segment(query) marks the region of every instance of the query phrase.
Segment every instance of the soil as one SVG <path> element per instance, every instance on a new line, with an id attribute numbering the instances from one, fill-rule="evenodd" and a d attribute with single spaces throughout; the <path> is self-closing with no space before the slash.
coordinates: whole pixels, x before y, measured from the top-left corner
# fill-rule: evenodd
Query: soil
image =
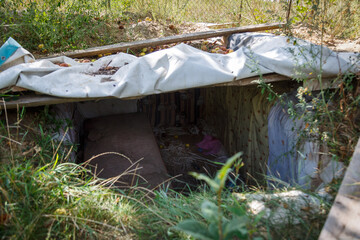
<path id="1" fill-rule="evenodd" d="M 356 40 L 348 39 L 342 39 L 334 37 L 329 34 L 325 33 L 321 36 L 322 35 L 321 31 L 314 31 L 309 28 L 305 27 L 297 27 L 292 30 L 292 32 L 294 36 L 308 41 L 319 45 L 322 43 L 329 48 L 334 51 L 343 52 L 360 52 L 360 39 L 354 39 Z"/>
<path id="2" fill-rule="evenodd" d="M 189 175 L 190 172 L 195 172 L 200 173 L 214 177 L 216 173 L 221 167 L 218 162 L 224 163 L 228 157 L 224 149 L 223 149 L 216 154 L 205 154 L 202 149 L 197 146 L 198 143 L 202 141 L 204 137 L 200 132 L 204 132 L 196 127 L 194 125 L 192 129 L 197 129 L 197 131 L 191 133 L 187 127 L 174 127 L 164 128 L 160 131 L 156 129 L 155 134 L 160 150 L 161 156 L 170 176 L 175 178 L 172 182 L 171 186 L 174 190 L 181 191 L 186 191 L 190 189 L 195 190 L 200 185 L 201 181 L 196 180 L 193 176 Z"/>
<path id="3" fill-rule="evenodd" d="M 182 23 L 174 23 L 169 20 L 167 21 L 155 21 L 147 17 L 145 20 L 136 22 L 134 21 L 125 22 L 117 21 L 107 24 L 107 34 L 111 35 L 113 39 L 113 43 L 128 42 L 144 40 L 184 34 L 198 32 L 213 30 L 219 28 L 236 27 L 236 24 L 228 25 L 221 24 L 199 23 L 186 22 Z M 322 44 L 334 51 L 343 52 L 360 52 L 360 39 L 344 39 L 338 38 L 326 33 L 322 35 L 320 30 L 315 31 L 307 27 L 301 26 L 296 26 L 291 30 L 293 36 L 303 39 L 318 45 Z M 197 40 L 198 41 L 183 42 L 197 48 L 201 48 L 204 42 L 206 41 L 214 45 L 206 48 L 205 50 L 211 52 L 211 50 L 222 46 L 225 47 L 221 37 L 217 38 Z M 155 48 L 149 48 L 150 52 L 174 46 L 175 44 L 162 45 Z M 36 58 L 40 58 L 45 57 L 43 53 L 32 52 Z M 140 57 L 141 49 L 136 50 L 132 49 L 130 52 Z M 273 30 L 267 32 L 273 32 L 278 35 L 283 30 Z M 94 46 L 95 42 L 88 42 L 89 46 Z M 144 53 L 149 53 L 149 51 Z"/>
<path id="4" fill-rule="evenodd" d="M 147 20 L 136 23 L 132 23 L 127 26 L 123 26 L 124 33 L 129 41 L 143 40 L 147 39 L 164 37 L 173 35 L 190 33 L 204 31 L 208 31 L 213 29 L 212 24 L 200 23 L 184 23 L 176 25 L 169 23 L 164 23 L 153 21 L 145 21 Z M 303 26 L 293 27 L 292 33 L 294 36 L 308 41 L 319 45 L 322 43 L 329 48 L 334 51 L 345 52 L 360 52 L 360 39 L 342 39 L 334 37 L 327 33 L 323 34 L 323 39 L 321 43 L 321 31 L 314 31 L 309 28 Z"/>
<path id="5" fill-rule="evenodd" d="M 145 20 L 146 21 L 141 21 L 137 23 L 133 23 L 128 25 L 129 26 L 124 26 L 124 32 L 129 40 L 133 41 L 164 37 L 195 32 L 206 31 L 211 30 L 203 24 L 191 23 L 184 23 L 175 25 L 170 23 L 163 23 L 155 21 L 151 21 Z"/>

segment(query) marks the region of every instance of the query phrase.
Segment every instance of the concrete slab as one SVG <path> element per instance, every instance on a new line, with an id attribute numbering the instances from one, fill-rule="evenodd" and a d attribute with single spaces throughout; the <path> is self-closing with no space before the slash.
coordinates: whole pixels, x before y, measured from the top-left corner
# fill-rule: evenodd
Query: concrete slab
<path id="1" fill-rule="evenodd" d="M 124 114 L 102 117 L 86 120 L 84 124 L 84 159 L 88 160 L 97 155 L 104 154 L 93 159 L 89 162 L 92 170 L 99 177 L 108 179 L 117 176 L 121 176 L 115 185 L 121 187 L 127 187 L 137 185 L 152 188 L 156 187 L 167 179 L 167 171 L 160 154 L 159 149 L 151 128 L 149 121 L 143 113 L 132 113 L 130 114 Z M 131 164 L 142 158 L 144 158 L 137 164 L 133 165 Z M 133 170 L 136 168 L 142 168 L 139 170 Z M 123 156 L 115 153 L 123 154 Z M 126 157 L 130 158 L 131 162 Z"/>

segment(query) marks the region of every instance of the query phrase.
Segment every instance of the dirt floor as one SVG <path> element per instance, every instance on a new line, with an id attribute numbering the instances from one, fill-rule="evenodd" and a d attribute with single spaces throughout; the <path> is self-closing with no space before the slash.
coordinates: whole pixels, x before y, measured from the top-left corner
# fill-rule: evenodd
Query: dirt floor
<path id="1" fill-rule="evenodd" d="M 228 156 L 223 146 L 215 153 L 210 153 L 206 150 L 199 147 L 199 143 L 204 141 L 203 129 L 194 125 L 190 127 L 169 127 L 155 128 L 154 131 L 160 150 L 161 156 L 168 171 L 168 173 L 171 178 L 175 178 L 172 182 L 172 188 L 179 191 L 192 189 L 196 189 L 196 188 L 200 182 L 188 173 L 193 172 L 202 173 L 214 177 L 216 172 L 226 160 Z M 217 142 L 216 138 L 213 139 Z"/>

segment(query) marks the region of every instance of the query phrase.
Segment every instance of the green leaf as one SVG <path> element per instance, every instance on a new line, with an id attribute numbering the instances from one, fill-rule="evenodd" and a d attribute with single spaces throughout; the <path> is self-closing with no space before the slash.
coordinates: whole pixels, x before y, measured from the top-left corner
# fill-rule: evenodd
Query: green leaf
<path id="1" fill-rule="evenodd" d="M 223 233 L 225 239 L 231 239 L 235 236 L 239 237 L 241 239 L 247 239 L 248 231 L 246 227 L 248 222 L 248 218 L 245 216 L 241 217 L 237 217 L 233 219 L 225 225 Z"/>
<path id="2" fill-rule="evenodd" d="M 57 155 L 56 153 L 56 159 L 54 164 L 52 168 L 53 171 L 57 165 L 59 157 L 58 153 Z"/>
<path id="3" fill-rule="evenodd" d="M 235 161 L 239 159 L 242 154 L 240 151 L 239 153 L 235 154 L 235 155 L 228 159 L 224 166 L 218 171 L 215 179 L 219 180 L 220 185 L 219 186 L 219 187 L 223 187 L 227 178 L 229 171 L 230 173 L 231 168 Z"/>
<path id="4" fill-rule="evenodd" d="M 209 221 L 217 221 L 218 217 L 218 206 L 212 202 L 206 200 L 202 203 L 201 207 L 201 211 L 203 215 L 204 218 Z"/>
<path id="5" fill-rule="evenodd" d="M 208 229 L 208 233 L 211 235 L 212 239 L 217 239 L 215 240 L 219 239 L 218 223 L 219 222 L 211 222 L 209 225 Z"/>
<path id="6" fill-rule="evenodd" d="M 227 206 L 227 210 L 232 213 L 236 215 L 237 216 L 241 217 L 242 216 L 246 216 L 246 209 L 243 207 L 238 205 L 238 206 L 233 205 L 231 206 Z"/>
<path id="7" fill-rule="evenodd" d="M 193 172 L 188 173 L 197 179 L 200 180 L 204 180 L 212 189 L 212 190 L 216 192 L 219 191 L 220 187 L 219 183 L 218 183 L 210 178 L 203 174 L 201 174 L 197 173 Z"/>
<path id="8" fill-rule="evenodd" d="M 175 229 L 182 231 L 190 235 L 195 238 L 203 240 L 215 240 L 209 233 L 207 228 L 206 225 L 195 220 L 185 220 L 176 225 L 174 228 Z"/>

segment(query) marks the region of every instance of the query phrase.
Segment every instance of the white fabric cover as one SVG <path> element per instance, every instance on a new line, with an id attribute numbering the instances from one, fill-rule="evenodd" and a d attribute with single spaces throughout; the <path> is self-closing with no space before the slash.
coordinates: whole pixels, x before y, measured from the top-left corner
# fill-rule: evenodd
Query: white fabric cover
<path id="1" fill-rule="evenodd" d="M 237 46 L 239 50 L 227 55 L 208 53 L 184 44 L 149 54 L 138 58 L 132 55 L 121 53 L 101 58 L 93 63 L 78 63 L 71 58 L 61 57 L 16 65 L 0 73 L 0 89 L 16 85 L 23 88 L 54 96 L 74 98 L 103 97 L 111 96 L 119 98 L 136 97 L 197 87 L 201 87 L 269 73 L 277 73 L 291 77 L 299 76 L 299 72 L 315 76 L 319 68 L 320 51 L 323 55 L 322 59 L 323 63 L 322 75 L 326 77 L 335 76 L 339 73 L 351 68 L 353 72 L 358 70 L 351 66 L 349 58 L 356 55 L 345 55 L 333 52 L 327 48 L 313 45 L 299 39 L 295 45 L 293 40 L 288 41 L 286 37 L 263 34 L 246 33 L 241 35 L 255 40 L 249 44 L 242 46 Z M 106 66 L 121 67 L 114 75 L 93 75 L 93 73 Z M 72 67 L 61 67 L 55 64 L 57 62 L 68 62 Z"/>

